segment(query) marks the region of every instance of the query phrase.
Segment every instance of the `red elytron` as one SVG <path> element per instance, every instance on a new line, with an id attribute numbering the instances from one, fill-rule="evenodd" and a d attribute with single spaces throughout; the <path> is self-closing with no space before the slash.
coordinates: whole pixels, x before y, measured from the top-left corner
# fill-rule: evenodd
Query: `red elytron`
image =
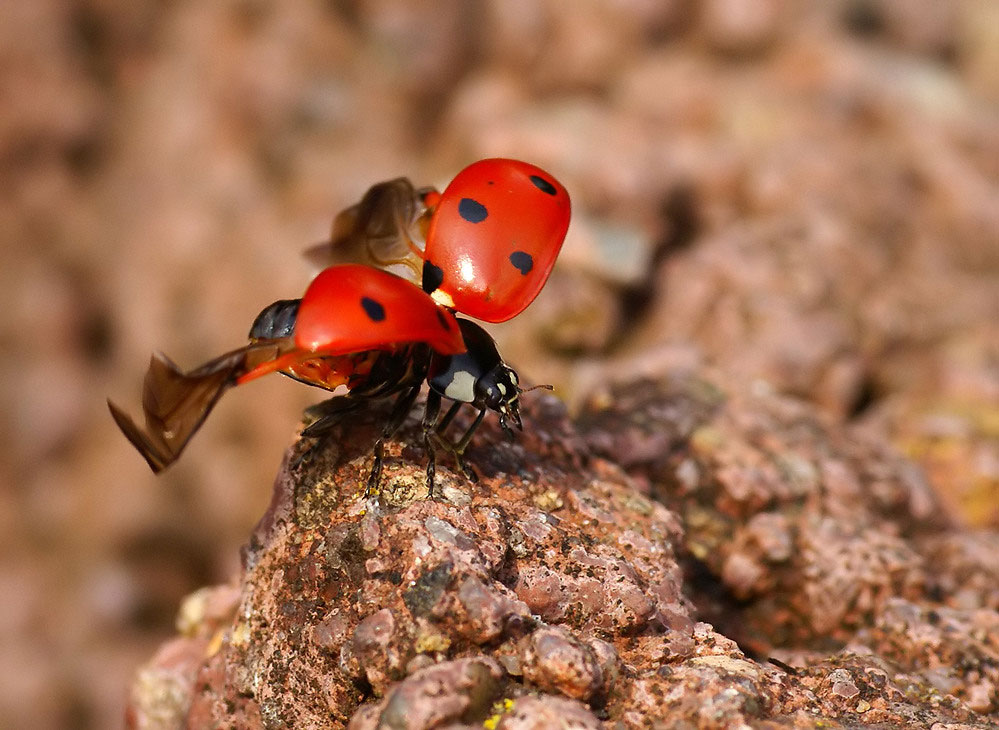
<path id="1" fill-rule="evenodd" d="M 445 189 L 432 215 L 427 233 L 422 280 L 423 288 L 441 303 L 467 315 L 489 322 L 502 322 L 516 316 L 533 301 L 546 282 L 560 250 L 570 219 L 570 199 L 564 187 L 544 170 L 524 162 L 505 159 L 487 159 L 475 163 L 462 170 Z"/>

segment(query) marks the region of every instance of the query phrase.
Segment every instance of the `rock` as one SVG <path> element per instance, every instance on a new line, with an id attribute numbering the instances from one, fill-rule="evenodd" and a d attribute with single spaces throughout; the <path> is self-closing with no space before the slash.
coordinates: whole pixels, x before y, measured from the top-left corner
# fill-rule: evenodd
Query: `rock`
<path id="1" fill-rule="evenodd" d="M 564 629 L 554 627 L 534 631 L 523 643 L 521 663 L 524 679 L 543 690 L 561 693 L 573 699 L 589 701 L 606 687 L 603 672 L 593 649 L 576 639 Z"/>
<path id="2" fill-rule="evenodd" d="M 424 730 L 466 717 L 481 717 L 487 712 L 492 700 L 498 693 L 504 673 L 499 664 L 490 658 L 472 658 L 439 663 L 417 671 L 395 686 L 377 706 L 364 708 L 348 724 L 349 730 Z"/>
<path id="3" fill-rule="evenodd" d="M 301 472 L 284 471 L 277 480 L 274 501 L 244 552 L 245 572 L 239 616 L 222 645 L 218 679 L 195 702 L 205 717 L 219 718 L 221 709 L 247 699 L 265 723 L 285 723 L 304 728 L 330 725 L 427 727 L 472 716 L 485 719 L 494 697 L 509 695 L 511 676 L 522 677 L 526 686 L 588 700 L 606 694 L 619 671 L 612 637 L 639 632 L 659 632 L 689 613 L 671 547 L 679 538 L 677 524 L 667 509 L 636 497 L 619 471 L 615 478 L 582 470 L 578 443 L 560 407 L 550 396 L 539 396 L 530 410 L 535 423 L 518 445 L 499 443 L 495 427 L 487 427 L 468 457 L 483 476 L 476 486 L 441 463 L 438 470 L 439 501 L 425 500 L 422 465 L 414 448 L 390 447 L 379 499 L 364 499 L 355 480 L 365 478 L 368 440 L 361 422 L 352 424 L 351 441 Z M 444 702 L 435 688 L 464 683 L 469 686 Z M 626 533 L 619 527 L 621 515 L 628 515 Z"/>
<path id="4" fill-rule="evenodd" d="M 205 656 L 206 641 L 177 638 L 163 645 L 147 665 L 138 671 L 132 686 L 126 718 L 128 726 L 137 730 L 157 730 L 161 728 L 180 727 L 188 715 L 194 692 L 194 684 Z"/>
<path id="5" fill-rule="evenodd" d="M 529 695 L 509 702 L 509 707 L 504 707 L 502 713 L 495 716 L 498 720 L 494 726 L 496 730 L 548 730 L 548 728 L 558 728 L 562 730 L 596 730 L 603 726 L 599 719 L 582 703 L 551 695 L 537 696 Z"/>
<path id="6" fill-rule="evenodd" d="M 830 425 L 805 404 L 765 392 L 728 392 L 690 376 L 624 385 L 582 411 L 578 432 L 551 395 L 525 396 L 525 433 L 511 445 L 488 420 L 466 457 L 481 479 L 474 484 L 441 463 L 436 501 L 426 499 L 416 419 L 388 447 L 379 495 L 363 496 L 369 449 L 385 410 L 374 407 L 351 424 L 349 435 L 298 470 L 282 469 L 271 506 L 245 549 L 238 610 L 232 588 L 196 596 L 185 605 L 185 637 L 166 645 L 135 681 L 129 717 L 134 728 L 184 717 L 190 730 L 230 723 L 249 728 L 594 728 L 605 722 L 636 729 L 657 720 L 702 727 L 804 727 L 810 722 L 928 726 L 935 722 L 987 727 L 996 702 L 999 621 L 975 566 L 976 542 L 957 540 L 907 463 L 879 441 Z M 945 607 L 937 596 L 943 587 L 966 589 L 979 606 Z M 932 565 L 952 565 L 950 584 L 930 577 Z"/>
<path id="7" fill-rule="evenodd" d="M 765 393 L 732 393 L 725 402 L 705 383 L 677 378 L 659 390 L 651 383 L 619 389 L 582 414 L 583 431 L 597 453 L 620 460 L 627 469 L 649 483 L 653 494 L 684 516 L 686 552 L 745 604 L 730 628 L 721 616 L 711 616 L 744 642 L 770 637 L 763 645 L 783 645 L 790 637 L 848 635 L 891 597 L 925 594 L 928 577 L 924 559 L 902 535 L 939 530 L 942 522 L 926 485 L 905 461 L 878 443 L 826 426 L 799 403 Z M 660 443 L 660 448 L 646 446 L 635 453 L 604 440 L 610 433 L 621 443 Z"/>
<path id="8" fill-rule="evenodd" d="M 741 55 L 765 51 L 777 41 L 779 34 L 794 6 L 782 0 L 707 0 L 703 4 L 702 15 L 703 30 L 713 48 L 725 53 Z"/>

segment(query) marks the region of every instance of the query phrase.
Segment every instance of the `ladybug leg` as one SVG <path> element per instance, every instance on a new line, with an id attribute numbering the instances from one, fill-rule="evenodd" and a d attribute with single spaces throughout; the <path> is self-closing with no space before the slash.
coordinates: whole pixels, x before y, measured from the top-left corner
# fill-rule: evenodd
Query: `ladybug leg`
<path id="1" fill-rule="evenodd" d="M 504 433 L 509 441 L 513 441 L 515 439 L 515 435 L 505 415 L 500 415 L 499 419 L 499 424 Z M 522 431 L 522 425 L 517 427 Z M 515 425 L 520 422 L 515 420 Z"/>
<path id="2" fill-rule="evenodd" d="M 482 422 L 486 414 L 487 408 L 482 408 L 476 418 L 466 432 L 455 446 L 455 452 L 459 457 L 463 454 L 470 442 L 474 433 Z"/>
<path id="3" fill-rule="evenodd" d="M 458 442 L 452 442 L 442 437 L 439 430 L 433 435 L 440 446 L 452 454 L 460 471 L 472 482 L 478 482 L 478 475 L 463 461 L 463 454 L 469 444 L 474 433 L 484 419 L 487 409 L 482 408 L 476 418 Z M 457 409 L 453 405 L 449 414 Z M 455 404 L 457 406 L 464 405 L 460 402 Z"/>
<path id="4" fill-rule="evenodd" d="M 464 403 L 461 401 L 455 401 L 444 416 L 438 424 L 436 430 L 437 434 L 443 435 L 446 430 Z"/>
<path id="5" fill-rule="evenodd" d="M 309 425 L 302 431 L 302 435 L 306 437 L 322 436 L 327 433 L 347 415 L 361 408 L 365 404 L 361 399 L 344 396 L 337 396 L 323 401 L 305 409 L 305 414 L 307 418 L 313 419 Z"/>
<path id="6" fill-rule="evenodd" d="M 306 409 L 305 413 L 307 417 L 315 419 L 301 432 L 301 439 L 313 441 L 291 463 L 291 468 L 296 469 L 304 463 L 310 460 L 326 446 L 334 428 L 342 421 L 344 417 L 356 411 L 364 405 L 362 400 L 345 396 L 338 396 L 321 402 Z"/>
<path id="7" fill-rule="evenodd" d="M 370 496 L 376 493 L 382 470 L 384 442 L 388 439 L 402 426 L 410 412 L 421 389 L 422 383 L 403 391 L 396 400 L 388 420 L 380 436 L 374 445 L 374 459 L 366 490 L 366 496 Z"/>
<path id="8" fill-rule="evenodd" d="M 431 389 L 427 396 L 422 424 L 424 445 L 427 456 L 427 480 L 428 498 L 433 499 L 433 489 L 436 471 L 436 445 L 434 441 L 434 429 L 440 414 L 441 396 Z"/>

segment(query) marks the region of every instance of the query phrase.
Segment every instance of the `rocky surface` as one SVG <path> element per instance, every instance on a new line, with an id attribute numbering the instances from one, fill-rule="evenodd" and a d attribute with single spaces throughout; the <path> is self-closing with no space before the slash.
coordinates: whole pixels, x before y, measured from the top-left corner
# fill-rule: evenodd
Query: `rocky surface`
<path id="1" fill-rule="evenodd" d="M 961 534 L 942 517 L 919 471 L 877 439 L 830 425 L 811 406 L 771 393 L 729 393 L 687 374 L 666 380 L 633 383 L 590 403 L 576 428 L 552 396 L 529 394 L 524 438 L 509 444 L 492 425 L 485 427 L 468 458 L 482 478 L 474 484 L 445 468 L 439 469 L 439 499 L 427 500 L 415 420 L 391 449 L 380 494 L 366 499 L 362 492 L 373 428 L 353 424 L 349 439 L 299 470 L 281 470 L 270 508 L 244 549 L 242 583 L 195 594 L 182 615 L 187 636 L 168 643 L 141 672 L 133 687 L 129 716 L 134 728 L 466 728 L 825 727 L 888 726 L 993 727 L 999 717 L 999 619 L 990 585 L 973 566 L 999 537 Z"/>

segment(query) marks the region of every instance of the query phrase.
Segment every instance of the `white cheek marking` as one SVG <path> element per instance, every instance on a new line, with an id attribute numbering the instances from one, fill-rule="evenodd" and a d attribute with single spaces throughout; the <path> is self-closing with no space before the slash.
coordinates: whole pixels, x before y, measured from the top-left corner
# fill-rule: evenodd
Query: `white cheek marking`
<path id="1" fill-rule="evenodd" d="M 517 372 L 515 372 L 511 370 L 509 374 L 510 379 L 514 385 L 518 385 L 519 383 L 519 379 L 516 373 Z"/>
<path id="2" fill-rule="evenodd" d="M 454 374 L 444 393 L 446 397 L 452 400 L 468 403 L 474 402 L 475 398 L 474 390 L 475 378 L 472 374 L 466 371 L 457 371 Z"/>
<path id="3" fill-rule="evenodd" d="M 500 394 L 505 396 L 507 392 L 506 388 L 503 383 L 501 383 L 497 382 L 496 385 L 497 389 L 500 393 Z"/>

